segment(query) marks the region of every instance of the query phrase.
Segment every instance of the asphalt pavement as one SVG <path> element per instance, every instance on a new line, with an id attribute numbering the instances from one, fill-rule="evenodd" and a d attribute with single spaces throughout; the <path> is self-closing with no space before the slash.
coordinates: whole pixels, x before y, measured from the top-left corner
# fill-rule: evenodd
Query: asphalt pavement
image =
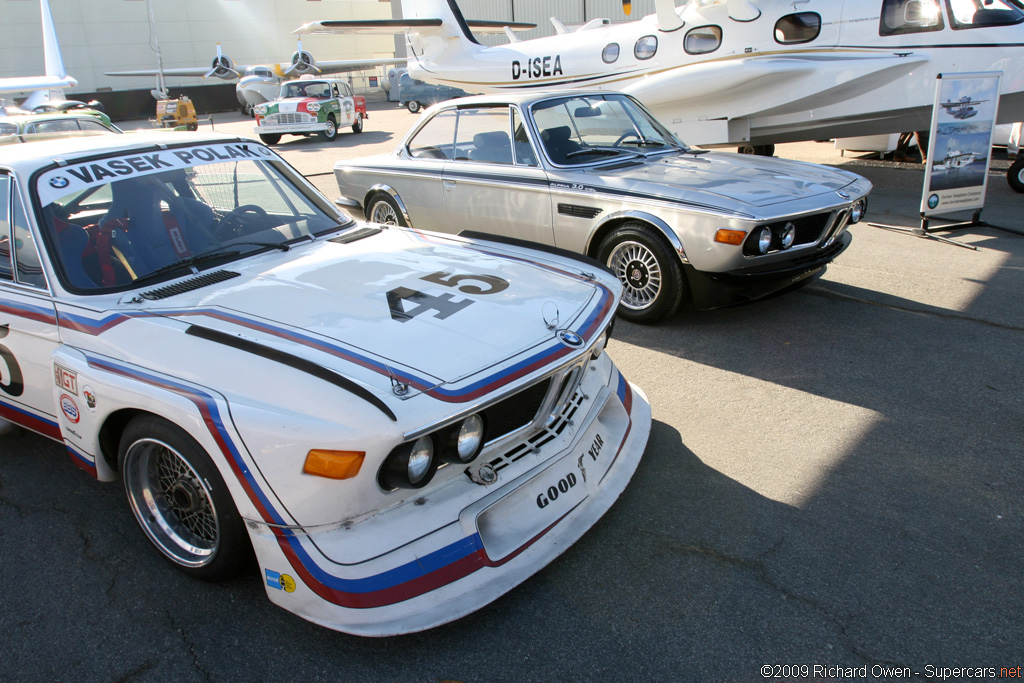
<path id="1" fill-rule="evenodd" d="M 269 603 L 258 575 L 220 584 L 191 581 L 162 560 L 137 529 L 118 484 L 98 484 L 74 466 L 61 446 L 20 430 L 0 437 L 0 652 L 0 680 L 209 681 L 250 680 L 359 681 L 754 681 L 767 675 L 793 679 L 881 679 L 905 672 L 922 679 L 951 678 L 956 667 L 1008 669 L 1024 665 L 1024 456 L 1024 237 L 983 226 L 941 234 L 977 250 L 863 224 L 852 227 L 853 244 L 820 279 L 802 289 L 750 305 L 711 312 L 687 311 L 656 327 L 619 322 L 609 352 L 628 378 L 648 393 L 655 421 L 647 451 L 631 484 L 610 512 L 561 558 L 492 605 L 449 625 L 420 634 L 384 639 L 361 639 L 315 626 Z M 395 105 L 374 102 L 363 134 L 342 133 L 334 143 L 287 137 L 277 149 L 332 199 L 337 193 L 330 170 L 334 160 L 391 150 L 416 118 Z M 779 146 L 778 155 L 840 165 L 874 182 L 868 220 L 910 227 L 918 225 L 922 166 L 841 157 L 826 142 Z M 1024 199 L 993 173 L 982 218 L 991 223 L 1024 230 Z M 251 136 L 252 120 L 214 114 L 215 130 Z"/>

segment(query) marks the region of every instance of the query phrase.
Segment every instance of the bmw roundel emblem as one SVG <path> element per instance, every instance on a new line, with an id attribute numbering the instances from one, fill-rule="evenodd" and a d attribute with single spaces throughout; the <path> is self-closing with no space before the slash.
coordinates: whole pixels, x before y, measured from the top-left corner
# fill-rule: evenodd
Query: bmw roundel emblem
<path id="1" fill-rule="evenodd" d="M 69 185 L 69 181 L 66 177 L 62 176 L 54 176 L 49 180 L 49 184 L 53 187 L 57 189 L 61 189 L 66 187 Z"/>
<path id="2" fill-rule="evenodd" d="M 578 348 L 583 345 L 584 341 L 582 337 L 569 329 L 558 330 L 557 336 L 560 341 L 567 346 L 573 348 Z"/>
<path id="3" fill-rule="evenodd" d="M 836 192 L 839 197 L 845 200 L 849 200 L 851 195 L 841 190 L 837 190 Z"/>

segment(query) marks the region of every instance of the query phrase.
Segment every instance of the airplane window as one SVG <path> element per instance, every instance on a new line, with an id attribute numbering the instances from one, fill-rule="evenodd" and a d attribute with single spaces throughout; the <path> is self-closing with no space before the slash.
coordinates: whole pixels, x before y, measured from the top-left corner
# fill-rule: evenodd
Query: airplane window
<path id="1" fill-rule="evenodd" d="M 937 0 L 883 0 L 879 32 L 882 36 L 943 30 L 944 24 L 941 10 Z"/>
<path id="2" fill-rule="evenodd" d="M 1024 4 L 1019 0 L 947 0 L 953 29 L 965 29 L 992 26 L 1011 25 L 1024 22 Z"/>
<path id="3" fill-rule="evenodd" d="M 781 17 L 775 26 L 775 40 L 781 44 L 795 44 L 813 41 L 820 34 L 821 24 L 821 16 L 815 12 L 802 12 Z"/>
<path id="4" fill-rule="evenodd" d="M 656 53 L 658 45 L 657 36 L 649 35 L 638 39 L 634 48 L 634 54 L 637 59 L 644 60 L 652 58 Z"/>
<path id="5" fill-rule="evenodd" d="M 618 43 L 611 43 L 606 46 L 602 52 L 602 58 L 605 63 L 613 63 L 619 58 L 620 50 Z"/>
<path id="6" fill-rule="evenodd" d="M 689 54 L 704 54 L 712 52 L 718 49 L 722 42 L 722 29 L 717 26 L 710 25 L 710 26 L 697 27 L 687 32 L 683 44 L 685 52 Z"/>

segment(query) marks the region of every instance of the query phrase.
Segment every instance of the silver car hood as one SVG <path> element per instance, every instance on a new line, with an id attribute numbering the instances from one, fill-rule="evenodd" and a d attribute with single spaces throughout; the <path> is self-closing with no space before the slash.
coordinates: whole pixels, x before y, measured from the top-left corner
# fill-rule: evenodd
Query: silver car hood
<path id="1" fill-rule="evenodd" d="M 611 167 L 594 167 L 585 173 L 594 179 L 590 184 L 602 184 L 615 190 L 673 198 L 734 213 L 744 205 L 760 208 L 821 195 L 832 194 L 860 178 L 852 173 L 824 166 L 770 157 L 718 152 L 709 152 L 698 154 L 676 154 L 653 156 L 645 160 Z"/>

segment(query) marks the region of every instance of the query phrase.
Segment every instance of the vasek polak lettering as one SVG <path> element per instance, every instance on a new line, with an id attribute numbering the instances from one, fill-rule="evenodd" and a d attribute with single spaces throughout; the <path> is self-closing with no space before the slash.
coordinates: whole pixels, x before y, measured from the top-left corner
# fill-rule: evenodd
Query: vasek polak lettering
<path id="1" fill-rule="evenodd" d="M 515 60 L 511 62 L 512 79 L 516 80 L 547 77 L 562 75 L 561 59 L 560 55 L 537 57 L 525 61 Z"/>
<path id="2" fill-rule="evenodd" d="M 43 174 L 40 178 L 38 188 L 41 202 L 45 205 L 61 197 L 81 191 L 89 187 L 108 183 L 125 178 L 152 174 L 175 169 L 182 169 L 202 165 L 249 159 L 267 159 L 276 156 L 273 152 L 257 144 L 245 143 L 231 143 L 155 151 L 149 151 L 96 160 L 79 164 L 70 164 Z"/>

